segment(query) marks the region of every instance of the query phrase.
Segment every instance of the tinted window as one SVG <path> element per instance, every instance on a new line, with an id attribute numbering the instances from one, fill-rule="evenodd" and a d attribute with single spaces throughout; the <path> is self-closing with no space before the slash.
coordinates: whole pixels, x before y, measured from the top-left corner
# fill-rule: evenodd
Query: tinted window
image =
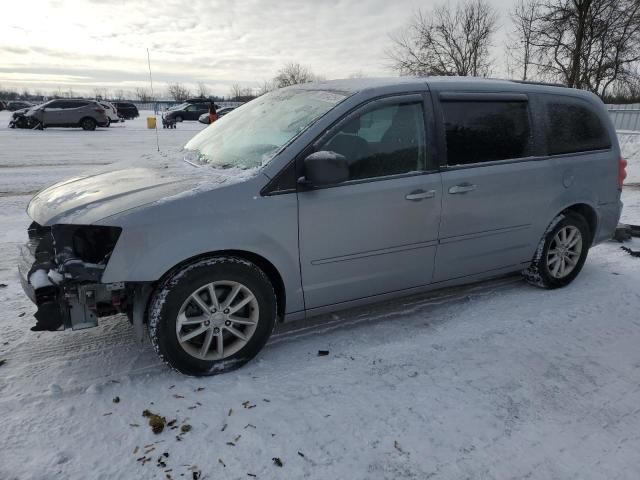
<path id="1" fill-rule="evenodd" d="M 425 170 L 426 147 L 423 109 L 421 103 L 411 103 L 409 104 L 389 104 L 369 111 L 346 122 L 320 149 L 336 152 L 346 157 L 349 163 L 350 179 L 361 179 L 400 174 Z"/>
<path id="2" fill-rule="evenodd" d="M 446 133 L 447 159 L 449 165 L 460 165 L 525 157 L 530 155 L 531 135 L 527 102 L 505 102 L 458 101 L 442 103 Z"/>
<path id="3" fill-rule="evenodd" d="M 80 108 L 89 104 L 89 102 L 77 101 L 63 101 L 61 106 L 57 108 L 70 109 Z"/>
<path id="4" fill-rule="evenodd" d="M 547 125 L 549 130 L 547 132 L 549 155 L 610 148 L 611 143 L 607 133 L 598 115 L 581 102 L 575 101 L 553 101 L 547 103 Z"/>
<path id="5" fill-rule="evenodd" d="M 62 108 L 63 103 L 64 102 L 60 100 L 56 100 L 50 102 L 45 105 L 46 108 Z"/>

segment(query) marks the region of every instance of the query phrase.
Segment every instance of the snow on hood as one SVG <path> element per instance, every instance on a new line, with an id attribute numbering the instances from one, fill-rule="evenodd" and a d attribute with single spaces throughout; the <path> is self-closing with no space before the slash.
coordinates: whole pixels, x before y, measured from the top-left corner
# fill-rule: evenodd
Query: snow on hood
<path id="1" fill-rule="evenodd" d="M 222 169 L 190 163 L 183 160 L 183 153 L 178 150 L 144 155 L 136 161 L 118 162 L 53 185 L 41 191 L 33 197 L 26 211 L 32 219 L 41 225 L 51 225 L 61 223 L 90 224 L 112 215 L 137 207 L 153 203 L 162 203 L 246 180 L 257 175 L 259 169 L 244 170 L 236 168 Z"/>

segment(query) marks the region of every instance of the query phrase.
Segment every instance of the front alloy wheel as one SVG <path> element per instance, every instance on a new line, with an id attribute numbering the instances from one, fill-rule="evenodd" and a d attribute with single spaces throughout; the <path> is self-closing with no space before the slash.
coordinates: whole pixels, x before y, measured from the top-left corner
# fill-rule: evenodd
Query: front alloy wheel
<path id="1" fill-rule="evenodd" d="M 173 368 L 187 375 L 210 375 L 227 371 L 240 367 L 254 357 L 266 343 L 274 327 L 276 318 L 276 297 L 272 284 L 264 272 L 253 263 L 237 257 L 221 256 L 200 260 L 175 271 L 162 281 L 154 293 L 149 306 L 148 321 L 149 333 L 153 347 L 162 359 Z"/>
<path id="2" fill-rule="evenodd" d="M 176 322 L 176 334 L 181 347 L 188 353 L 196 358 L 204 360 L 220 360 L 231 356 L 245 346 L 255 332 L 259 316 L 259 306 L 255 296 L 245 285 L 232 281 L 211 282 L 197 289 L 189 296 L 180 309 Z"/>

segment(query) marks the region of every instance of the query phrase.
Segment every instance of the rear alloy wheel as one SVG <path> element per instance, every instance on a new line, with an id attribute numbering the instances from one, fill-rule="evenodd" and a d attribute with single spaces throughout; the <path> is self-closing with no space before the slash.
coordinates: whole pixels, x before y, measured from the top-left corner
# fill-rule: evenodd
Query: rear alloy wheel
<path id="1" fill-rule="evenodd" d="M 176 370 L 189 375 L 210 375 L 238 368 L 255 356 L 265 344 L 275 324 L 276 312 L 276 302 L 274 290 L 267 276 L 254 264 L 235 257 L 216 257 L 203 260 L 186 267 L 165 280 L 154 294 L 149 309 L 149 331 L 153 346 L 162 359 Z"/>
<path id="2" fill-rule="evenodd" d="M 587 223 L 581 215 L 573 213 L 567 213 L 556 219 L 542 241 L 530 268 L 524 274 L 531 283 L 547 288 L 558 288 L 566 286 L 574 280 L 580 272 L 586 260 L 591 240 L 591 234 Z"/>
<path id="3" fill-rule="evenodd" d="M 95 130 L 97 126 L 97 122 L 92 118 L 87 117 L 87 118 L 82 119 L 81 124 L 82 129 L 86 131 L 91 131 Z"/>

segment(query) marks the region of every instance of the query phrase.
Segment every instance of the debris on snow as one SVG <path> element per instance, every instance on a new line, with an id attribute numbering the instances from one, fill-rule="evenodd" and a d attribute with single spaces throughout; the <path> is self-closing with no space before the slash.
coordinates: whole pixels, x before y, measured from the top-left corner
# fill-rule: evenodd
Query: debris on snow
<path id="1" fill-rule="evenodd" d="M 328 351 L 330 350 L 318 350 L 318 356 L 328 356 L 330 352 Z"/>
<path id="2" fill-rule="evenodd" d="M 272 460 L 274 464 L 275 465 L 279 467 L 283 467 L 283 461 L 278 457 L 273 457 Z"/>
<path id="3" fill-rule="evenodd" d="M 113 398 L 112 402 L 115 403 L 120 403 L 120 398 L 121 397 L 117 396 Z"/>
<path id="4" fill-rule="evenodd" d="M 142 413 L 143 416 L 148 418 L 149 424 L 151 427 L 154 434 L 158 434 L 163 431 L 166 424 L 166 418 L 154 413 L 153 413 L 146 409 Z"/>
<path id="5" fill-rule="evenodd" d="M 640 257 L 640 251 L 635 251 L 630 248 L 624 246 L 620 248 L 622 249 L 622 250 L 630 254 L 631 256 L 636 257 Z"/>

